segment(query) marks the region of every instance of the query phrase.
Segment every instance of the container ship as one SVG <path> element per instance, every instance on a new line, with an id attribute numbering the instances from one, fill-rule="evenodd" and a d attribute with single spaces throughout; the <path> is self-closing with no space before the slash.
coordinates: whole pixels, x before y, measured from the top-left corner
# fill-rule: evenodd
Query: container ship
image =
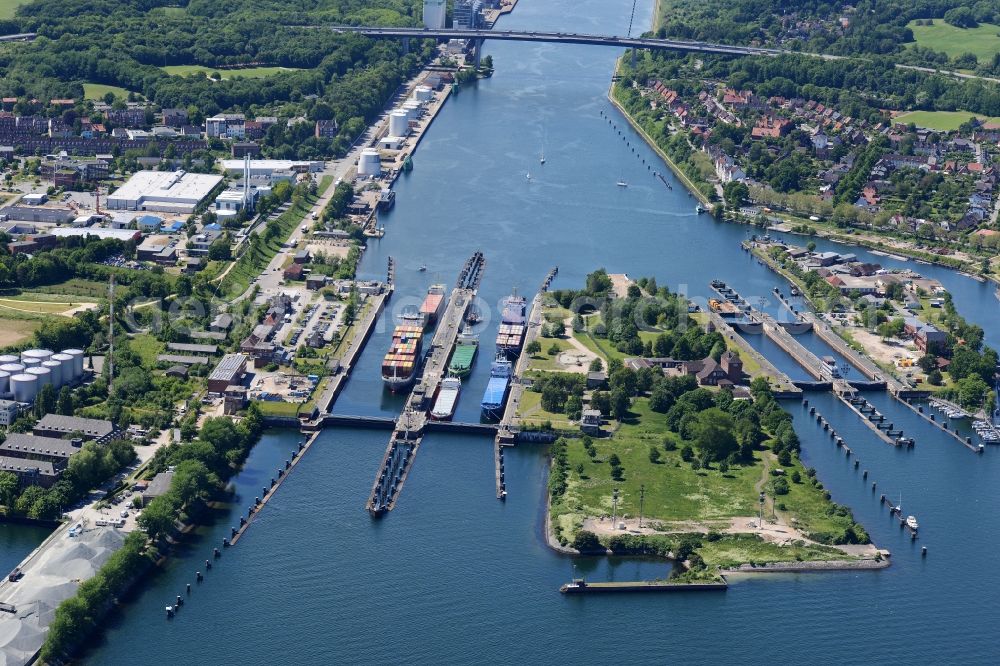
<path id="1" fill-rule="evenodd" d="M 482 417 L 488 420 L 498 420 L 502 415 L 510 383 L 512 371 L 512 363 L 500 351 L 491 366 L 490 378 L 485 391 L 481 405 Z"/>
<path id="2" fill-rule="evenodd" d="M 430 417 L 434 420 L 450 420 L 454 414 L 461 389 L 461 380 L 456 377 L 447 377 L 441 381 L 434 404 L 430 412 Z"/>
<path id="3" fill-rule="evenodd" d="M 477 354 L 479 341 L 478 336 L 466 328 L 457 338 L 456 346 L 451 358 L 448 368 L 448 372 L 452 375 L 462 378 L 466 377 L 470 374 L 473 363 Z"/>
<path id="4" fill-rule="evenodd" d="M 412 383 L 417 373 L 417 368 L 422 344 L 423 328 L 420 324 L 404 323 L 397 326 L 394 330 L 391 345 L 383 360 L 382 367 L 382 379 L 388 389 L 394 392 L 404 389 Z"/>
<path id="5" fill-rule="evenodd" d="M 523 345 L 525 333 L 525 323 L 526 301 L 523 297 L 514 294 L 505 298 L 503 304 L 501 321 L 496 340 L 496 345 L 499 351 L 503 352 L 508 358 L 516 358 L 520 353 Z"/>
<path id="6" fill-rule="evenodd" d="M 441 315 L 445 306 L 445 293 L 446 287 L 442 284 L 434 284 L 428 290 L 427 295 L 420 307 L 419 312 L 422 318 L 425 327 L 429 327 L 434 325 Z"/>

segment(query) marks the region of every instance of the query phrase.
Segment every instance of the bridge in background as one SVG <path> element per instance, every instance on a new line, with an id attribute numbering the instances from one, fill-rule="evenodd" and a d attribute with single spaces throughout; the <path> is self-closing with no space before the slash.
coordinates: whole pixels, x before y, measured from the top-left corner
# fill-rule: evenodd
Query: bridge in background
<path id="1" fill-rule="evenodd" d="M 785 50 L 691 41 L 636 37 L 609 36 L 574 33 L 480 29 L 435 29 L 392 27 L 337 26 L 329 28 L 336 33 L 353 33 L 375 38 L 385 37 L 403 39 L 404 48 L 409 49 L 409 39 L 457 39 L 471 41 L 474 45 L 476 66 L 478 67 L 482 43 L 487 39 L 496 40 L 594 45 L 630 48 L 632 52 L 633 62 L 638 49 L 665 50 L 741 56 L 774 56 L 799 52 Z M 804 54 L 817 57 L 833 59 L 839 57 L 817 54 Z"/>

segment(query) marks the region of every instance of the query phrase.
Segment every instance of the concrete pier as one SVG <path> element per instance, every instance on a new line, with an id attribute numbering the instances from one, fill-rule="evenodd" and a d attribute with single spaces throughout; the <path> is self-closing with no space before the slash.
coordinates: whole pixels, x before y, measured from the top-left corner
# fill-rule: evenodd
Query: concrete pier
<path id="1" fill-rule="evenodd" d="M 254 521 L 260 512 L 273 497 L 276 492 L 303 458 L 304 454 L 310 449 L 320 432 L 313 432 L 289 459 L 287 464 L 280 474 L 275 472 L 274 482 L 260 498 L 260 502 L 255 502 L 245 521 L 241 521 L 241 525 L 232 532 L 229 541 L 229 546 L 235 546 Z"/>
<path id="2" fill-rule="evenodd" d="M 393 509 L 404 484 L 429 422 L 427 414 L 441 381 L 446 375 L 447 365 L 467 312 L 477 293 L 485 265 L 485 259 L 481 252 L 475 252 L 464 265 L 443 315 L 438 323 L 430 348 L 430 353 L 419 379 L 406 400 L 403 411 L 396 421 L 366 506 L 372 516 L 380 516 Z"/>

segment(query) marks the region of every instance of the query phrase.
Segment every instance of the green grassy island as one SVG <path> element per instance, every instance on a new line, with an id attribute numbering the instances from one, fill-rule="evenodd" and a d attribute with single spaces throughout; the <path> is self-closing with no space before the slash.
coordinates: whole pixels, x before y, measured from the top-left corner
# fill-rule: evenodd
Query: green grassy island
<path id="1" fill-rule="evenodd" d="M 693 580 L 713 578 L 723 569 L 779 563 L 836 562 L 847 567 L 883 558 L 848 508 L 834 503 L 814 472 L 799 460 L 800 444 L 789 415 L 773 397 L 767 377 L 746 381 L 712 380 L 691 372 L 695 366 L 729 368 L 729 378 L 741 373 L 738 357 L 688 313 L 683 300 L 645 278 L 614 294 L 610 278 L 602 269 L 588 277 L 588 287 L 579 292 L 552 292 L 551 310 L 563 309 L 575 326 L 546 325 L 544 333 L 561 341 L 558 349 L 592 349 L 590 360 L 580 371 L 564 359 L 565 352 L 535 354 L 528 372 L 534 383 L 522 401 L 523 424 L 553 428 L 562 435 L 553 445 L 549 484 L 550 542 L 585 553 L 606 552 L 663 556 L 686 562 L 688 571 L 682 575 Z M 580 297 L 604 304 L 584 318 L 571 314 Z M 586 391 L 587 374 L 605 370 L 606 385 Z M 589 410 L 601 410 L 600 427 L 580 432 Z M 650 331 L 638 331 L 634 321 L 651 321 Z M 552 355 L 569 371 L 553 371 Z M 604 348 L 617 350 L 618 354 L 600 353 Z M 551 347 L 543 337 L 542 350 Z"/>

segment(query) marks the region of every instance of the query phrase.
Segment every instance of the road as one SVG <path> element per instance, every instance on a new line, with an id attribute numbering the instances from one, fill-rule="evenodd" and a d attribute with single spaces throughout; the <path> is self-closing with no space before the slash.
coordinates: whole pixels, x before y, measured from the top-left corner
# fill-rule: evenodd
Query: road
<path id="1" fill-rule="evenodd" d="M 663 39 L 538 31 L 426 29 L 412 28 L 358 26 L 337 26 L 329 29 L 339 33 L 356 33 L 372 37 L 425 38 L 479 40 L 491 39 L 510 41 L 524 41 L 611 46 L 652 50 L 666 50 L 748 56 L 769 56 L 796 55 L 831 60 L 865 59 L 858 56 L 846 56 L 775 48 L 755 47 L 696 41 Z M 1000 79 L 955 71 L 895 63 L 896 68 L 966 80 L 976 79 L 1000 84 Z"/>

